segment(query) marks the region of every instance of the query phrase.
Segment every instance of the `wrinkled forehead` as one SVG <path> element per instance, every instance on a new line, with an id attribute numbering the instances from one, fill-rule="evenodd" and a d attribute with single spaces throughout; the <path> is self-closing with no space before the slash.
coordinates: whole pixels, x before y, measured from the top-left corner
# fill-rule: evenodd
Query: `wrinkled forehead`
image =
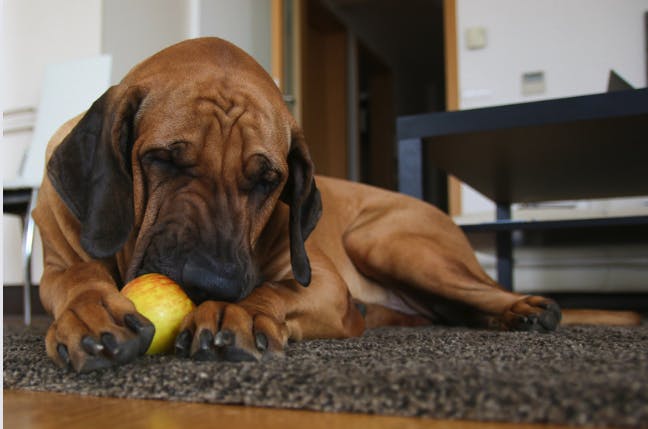
<path id="1" fill-rule="evenodd" d="M 175 82 L 167 82 L 151 89 L 140 107 L 136 120 L 136 125 L 139 135 L 145 137 L 144 141 L 154 145 L 171 143 L 175 141 L 203 142 L 210 140 L 217 144 L 233 144 L 237 139 L 249 146 L 277 150 L 287 153 L 290 145 L 290 126 L 286 116 L 286 109 L 281 99 L 277 100 L 276 95 L 254 85 L 254 78 L 246 80 L 241 76 L 234 77 L 224 76 L 209 76 L 201 79 L 194 79 Z"/>

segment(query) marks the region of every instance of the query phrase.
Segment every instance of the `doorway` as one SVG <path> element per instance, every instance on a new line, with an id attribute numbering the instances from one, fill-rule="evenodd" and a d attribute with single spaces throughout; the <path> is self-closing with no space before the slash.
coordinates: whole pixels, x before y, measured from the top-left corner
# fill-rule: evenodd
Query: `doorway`
<path id="1" fill-rule="evenodd" d="M 294 99 L 294 112 L 303 129 L 319 174 L 356 180 L 389 189 L 397 189 L 395 130 L 397 116 L 446 109 L 444 33 L 444 0 L 290 0 L 285 0 L 281 3 L 291 18 L 283 22 L 284 34 L 290 34 L 289 45 L 293 53 L 283 56 L 284 70 L 290 70 L 292 85 L 291 95 Z M 430 170 L 427 176 L 428 200 L 447 209 L 447 184 L 444 172 Z"/>

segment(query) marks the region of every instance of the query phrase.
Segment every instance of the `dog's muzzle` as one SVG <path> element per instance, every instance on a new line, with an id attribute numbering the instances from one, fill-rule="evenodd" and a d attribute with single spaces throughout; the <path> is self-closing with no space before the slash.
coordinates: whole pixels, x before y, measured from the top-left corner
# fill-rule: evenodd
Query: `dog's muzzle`
<path id="1" fill-rule="evenodd" d="M 247 277 L 239 265 L 234 263 L 218 260 L 201 252 L 192 252 L 182 270 L 182 284 L 190 298 L 196 302 L 201 302 L 207 299 L 230 302 L 236 302 L 243 298 L 247 295 Z"/>

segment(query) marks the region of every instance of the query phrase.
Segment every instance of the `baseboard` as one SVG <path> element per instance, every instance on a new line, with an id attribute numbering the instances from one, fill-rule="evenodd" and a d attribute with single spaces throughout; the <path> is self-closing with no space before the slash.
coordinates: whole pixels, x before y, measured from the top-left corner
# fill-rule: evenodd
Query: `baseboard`
<path id="1" fill-rule="evenodd" d="M 577 309 L 625 310 L 632 310 L 640 312 L 648 312 L 648 293 L 545 293 L 541 295 L 554 299 L 562 308 Z"/>

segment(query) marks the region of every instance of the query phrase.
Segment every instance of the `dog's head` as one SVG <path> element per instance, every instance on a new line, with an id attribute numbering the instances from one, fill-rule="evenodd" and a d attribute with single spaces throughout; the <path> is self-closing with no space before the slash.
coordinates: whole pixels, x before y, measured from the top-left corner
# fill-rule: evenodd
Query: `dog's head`
<path id="1" fill-rule="evenodd" d="M 277 205 L 285 203 L 290 207 L 289 223 L 291 263 L 295 279 L 305 287 L 310 281 L 310 265 L 303 245 L 321 214 L 321 202 L 313 177 L 313 166 L 301 132 L 285 106 L 280 92 L 270 77 L 252 58 L 231 44 L 217 38 L 202 38 L 180 43 L 164 50 L 136 66 L 123 80 L 100 97 L 54 152 L 48 164 L 48 176 L 60 196 L 81 224 L 81 245 L 93 259 L 114 256 L 128 242 L 134 243 L 126 279 L 148 272 L 160 272 L 176 280 L 196 303 L 208 299 L 236 301 L 244 297 L 261 281 L 254 250 Z"/>

